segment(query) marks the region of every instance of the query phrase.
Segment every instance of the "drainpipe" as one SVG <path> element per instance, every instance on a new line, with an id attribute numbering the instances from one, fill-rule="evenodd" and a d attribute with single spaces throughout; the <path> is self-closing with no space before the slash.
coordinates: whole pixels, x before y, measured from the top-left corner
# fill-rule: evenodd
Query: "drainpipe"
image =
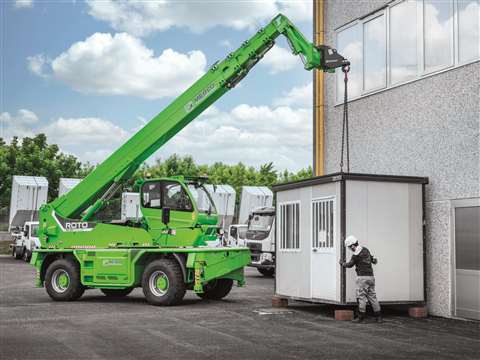
<path id="1" fill-rule="evenodd" d="M 324 95 L 324 71 L 314 70 L 313 75 L 313 170 L 315 176 L 319 176 L 324 175 L 324 160 L 325 136 L 324 132 L 325 122 L 324 114 L 325 110 Z M 317 45 L 324 44 L 324 9 L 325 5 L 324 0 L 313 0 L 313 25 L 314 43 Z"/>

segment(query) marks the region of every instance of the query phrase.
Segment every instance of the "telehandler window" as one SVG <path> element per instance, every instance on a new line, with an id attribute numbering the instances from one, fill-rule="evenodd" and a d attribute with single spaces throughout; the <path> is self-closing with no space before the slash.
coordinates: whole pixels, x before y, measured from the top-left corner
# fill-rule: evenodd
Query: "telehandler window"
<path id="1" fill-rule="evenodd" d="M 157 182 L 147 182 L 142 189 L 142 203 L 143 207 L 148 208 L 161 208 L 161 183 Z"/>
<path id="2" fill-rule="evenodd" d="M 188 195 L 184 189 L 179 183 L 173 182 L 164 182 L 163 189 L 163 206 L 171 209 L 177 211 L 193 211 L 193 206 L 191 201 Z"/>

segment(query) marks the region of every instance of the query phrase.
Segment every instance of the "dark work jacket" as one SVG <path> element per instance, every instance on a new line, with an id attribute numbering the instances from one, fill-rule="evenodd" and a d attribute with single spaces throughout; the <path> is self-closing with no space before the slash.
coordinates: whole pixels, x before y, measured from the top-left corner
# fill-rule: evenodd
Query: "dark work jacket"
<path id="1" fill-rule="evenodd" d="M 366 247 L 364 246 L 358 255 L 352 255 L 351 260 L 344 265 L 349 268 L 355 265 L 355 269 L 358 276 L 374 276 L 373 271 L 372 264 L 375 260 Z"/>

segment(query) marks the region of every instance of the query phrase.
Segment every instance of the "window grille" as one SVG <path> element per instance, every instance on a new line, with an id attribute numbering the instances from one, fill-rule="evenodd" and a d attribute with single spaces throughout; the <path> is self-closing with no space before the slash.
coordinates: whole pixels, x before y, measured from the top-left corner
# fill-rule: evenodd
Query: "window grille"
<path id="1" fill-rule="evenodd" d="M 334 235 L 335 199 L 331 198 L 330 199 L 312 200 L 312 231 L 313 229 L 312 244 L 313 248 L 334 248 Z"/>
<path id="2" fill-rule="evenodd" d="M 279 209 L 279 241 L 281 250 L 286 250 L 299 249 L 300 247 L 299 227 L 300 219 L 300 205 L 297 201 L 297 203 L 292 203 L 280 204 Z"/>

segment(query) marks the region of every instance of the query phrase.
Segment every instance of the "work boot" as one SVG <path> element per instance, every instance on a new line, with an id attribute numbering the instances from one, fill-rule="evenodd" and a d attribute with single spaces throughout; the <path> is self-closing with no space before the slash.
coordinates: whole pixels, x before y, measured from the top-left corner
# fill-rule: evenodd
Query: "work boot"
<path id="1" fill-rule="evenodd" d="M 380 312 L 375 312 L 374 315 L 376 319 L 377 324 L 378 323 L 382 323 L 384 322 Z"/>
<path id="2" fill-rule="evenodd" d="M 352 322 L 357 323 L 362 323 L 364 321 L 365 317 L 365 312 L 359 312 L 358 315 L 358 317 L 352 320 Z"/>

